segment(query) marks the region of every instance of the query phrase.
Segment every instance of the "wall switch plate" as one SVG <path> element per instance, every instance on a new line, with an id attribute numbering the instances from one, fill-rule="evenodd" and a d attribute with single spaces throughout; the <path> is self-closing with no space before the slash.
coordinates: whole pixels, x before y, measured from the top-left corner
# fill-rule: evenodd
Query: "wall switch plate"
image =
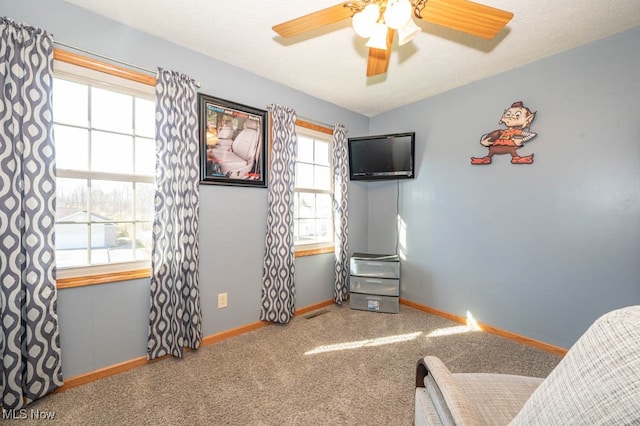
<path id="1" fill-rule="evenodd" d="M 227 294 L 226 292 L 224 293 L 219 293 L 218 296 L 218 308 L 223 308 L 227 307 Z"/>

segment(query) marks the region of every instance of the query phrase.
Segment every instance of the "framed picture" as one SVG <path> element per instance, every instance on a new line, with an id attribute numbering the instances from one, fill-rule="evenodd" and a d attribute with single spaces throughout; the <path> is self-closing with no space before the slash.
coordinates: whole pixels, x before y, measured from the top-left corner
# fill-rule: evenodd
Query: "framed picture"
<path id="1" fill-rule="evenodd" d="M 267 187 L 267 181 L 266 141 L 267 135 L 267 111 L 258 109 L 199 93 L 198 96 L 199 114 L 200 144 L 200 183 L 205 184 L 213 184 L 260 187 Z"/>

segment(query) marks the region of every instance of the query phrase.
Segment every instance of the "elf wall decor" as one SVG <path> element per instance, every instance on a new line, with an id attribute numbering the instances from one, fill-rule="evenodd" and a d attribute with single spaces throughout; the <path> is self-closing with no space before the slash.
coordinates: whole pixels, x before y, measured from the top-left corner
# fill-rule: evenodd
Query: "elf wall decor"
<path id="1" fill-rule="evenodd" d="M 510 154 L 512 164 L 533 164 L 534 153 L 522 156 L 518 152 L 524 145 L 524 143 L 529 141 L 534 138 L 537 134 L 530 131 L 531 124 L 535 117 L 537 112 L 533 112 L 520 101 L 513 103 L 509 108 L 504 111 L 498 124 L 507 127 L 504 129 L 498 129 L 483 135 L 480 140 L 480 144 L 488 148 L 488 154 L 483 157 L 471 157 L 471 164 L 475 165 L 490 164 L 494 155 Z"/>
<path id="2" fill-rule="evenodd" d="M 244 186 L 266 187 L 267 181 L 266 140 L 267 136 L 267 112 L 262 110 L 202 94 L 198 94 L 200 140 L 200 158 L 201 170 L 200 182 L 204 184 L 214 184 Z"/>

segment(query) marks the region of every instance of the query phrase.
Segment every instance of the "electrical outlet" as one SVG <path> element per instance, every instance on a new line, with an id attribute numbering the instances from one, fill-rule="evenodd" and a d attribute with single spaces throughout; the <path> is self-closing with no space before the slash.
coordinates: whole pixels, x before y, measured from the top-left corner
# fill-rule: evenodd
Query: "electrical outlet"
<path id="1" fill-rule="evenodd" d="M 223 308 L 227 307 L 227 294 L 226 292 L 224 293 L 219 293 L 218 296 L 218 308 Z"/>

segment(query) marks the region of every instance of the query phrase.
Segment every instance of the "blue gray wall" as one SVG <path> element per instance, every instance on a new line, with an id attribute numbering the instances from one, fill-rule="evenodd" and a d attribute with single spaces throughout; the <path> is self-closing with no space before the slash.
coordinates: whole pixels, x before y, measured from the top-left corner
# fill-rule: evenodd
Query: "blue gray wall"
<path id="1" fill-rule="evenodd" d="M 375 117 L 370 127 L 372 134 L 396 131 L 416 131 L 417 179 L 400 183 L 400 209 L 396 212 L 396 183 L 369 183 L 369 250 L 387 252 L 395 250 L 397 214 L 403 222 L 408 236 L 399 248 L 406 260 L 402 264 L 401 297 L 464 317 L 468 310 L 479 321 L 563 347 L 570 347 L 594 319 L 610 309 L 640 303 L 640 65 L 640 27 Z M 539 135 L 520 150 L 521 155 L 535 153 L 533 165 L 511 165 L 509 156 L 496 156 L 492 165 L 471 166 L 470 156 L 485 156 L 488 150 L 479 144 L 481 135 L 495 129 L 503 111 L 515 101 L 521 101 L 538 113 L 531 129 Z"/>
<path id="2" fill-rule="evenodd" d="M 368 118 L 296 91 L 237 68 L 116 23 L 59 0 L 3 0 L 0 15 L 45 29 L 54 35 L 55 40 L 149 69 L 160 67 L 180 71 L 199 81 L 203 93 L 264 109 L 270 103 L 286 105 L 295 109 L 300 117 L 323 123 L 343 123 L 350 132 L 361 134 L 368 131 Z M 204 337 L 259 321 L 262 267 L 266 221 L 267 189 L 201 185 L 200 230 L 200 281 Z M 133 359 L 145 355 L 149 307 L 149 279 L 60 290 L 58 306 L 63 357 L 63 375 L 67 378 Z M 331 299 L 333 294 L 333 254 L 296 258 L 296 306 L 300 308 Z M 366 250 L 367 187 L 357 185 L 350 189 L 351 212 L 349 220 L 351 248 Z M 228 292 L 228 308 L 217 309 L 217 294 Z"/>
<path id="3" fill-rule="evenodd" d="M 349 217 L 350 251 L 394 252 L 397 215 L 408 231 L 399 248 L 403 256 L 401 297 L 459 315 L 471 311 L 479 321 L 568 348 L 599 314 L 620 306 L 640 303 L 640 248 L 639 87 L 636 75 L 640 75 L 640 30 L 636 29 L 370 119 L 159 39 L 115 23 L 58 0 L 4 0 L 0 14 L 53 32 L 56 40 L 151 69 L 159 66 L 184 72 L 202 83 L 201 92 L 261 108 L 272 102 L 291 106 L 303 117 L 321 122 L 346 124 L 350 136 L 416 130 L 418 179 L 399 183 L 351 183 L 349 187 L 350 213 Z M 258 321 L 267 193 L 265 189 L 201 186 L 201 284 L 204 336 Z M 64 376 L 68 378 L 145 355 L 149 303 L 147 279 L 60 290 L 58 309 L 60 318 Z M 487 152 L 478 142 L 481 134 L 496 128 L 502 110 L 518 99 L 540 113 L 531 128 L 539 134 L 522 152 L 535 152 L 535 164 L 515 167 L 502 156 L 489 166 L 470 166 L 469 158 Z M 296 259 L 297 307 L 301 307 L 331 299 L 333 278 L 331 254 Z M 228 292 L 229 307 L 217 310 L 217 293 Z M 397 189 L 400 193 L 398 212 L 395 204 Z"/>

